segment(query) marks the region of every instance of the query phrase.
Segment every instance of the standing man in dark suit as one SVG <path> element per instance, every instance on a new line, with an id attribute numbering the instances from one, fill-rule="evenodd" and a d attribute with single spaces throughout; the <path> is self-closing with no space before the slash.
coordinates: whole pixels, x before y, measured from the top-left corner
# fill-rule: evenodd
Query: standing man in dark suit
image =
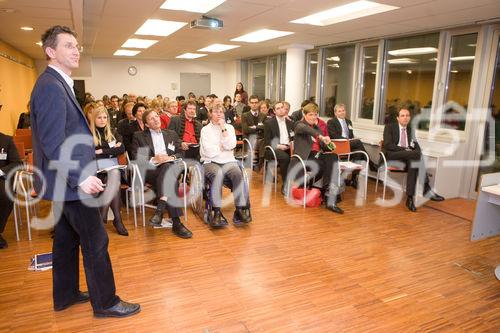
<path id="1" fill-rule="evenodd" d="M 173 169 L 170 169 L 178 166 L 174 161 L 178 158 L 182 158 L 184 154 L 181 148 L 181 141 L 176 133 L 170 129 L 162 130 L 160 117 L 154 110 L 150 109 L 143 113 L 142 118 L 147 127 L 146 130 L 134 133 L 132 148 L 132 158 L 136 160 L 140 167 L 141 171 L 145 172 L 145 180 L 153 186 L 153 189 L 159 200 L 154 215 L 150 218 L 149 223 L 153 226 L 161 226 L 164 210 L 167 210 L 173 223 L 172 228 L 173 233 L 182 238 L 192 238 L 192 233 L 182 223 L 179 217 L 182 216 L 182 211 L 174 201 L 178 194 L 179 184 L 177 178 L 172 177 L 172 175 L 178 176 L 180 174 Z"/>
<path id="2" fill-rule="evenodd" d="M 74 304 L 89 301 L 89 296 L 95 317 L 123 317 L 132 315 L 140 311 L 139 304 L 124 302 L 116 295 L 114 277 L 108 250 L 108 237 L 103 225 L 99 210 L 92 197 L 104 190 L 102 181 L 96 175 L 95 149 L 90 129 L 73 91 L 73 81 L 70 77 L 72 70 L 78 68 L 80 55 L 76 34 L 67 27 L 55 26 L 45 32 L 42 37 L 42 46 L 49 63 L 48 67 L 38 78 L 31 95 L 31 117 L 35 166 L 41 171 L 43 178 L 35 177 L 35 190 L 42 195 L 43 199 L 53 201 L 54 215 L 57 221 L 54 229 L 53 252 L 53 289 L 54 311 L 61 311 Z M 81 248 L 89 293 L 79 292 L 79 246 Z M 43 192 L 42 181 L 46 187 Z"/>
<path id="3" fill-rule="evenodd" d="M 293 142 L 294 133 L 293 129 L 295 124 L 291 120 L 287 118 L 289 106 L 285 107 L 284 103 L 288 104 L 288 102 L 277 102 L 274 109 L 276 117 L 268 119 L 264 124 L 264 147 L 271 146 L 274 150 L 282 178 L 282 193 L 284 194 L 289 163 L 290 163 L 290 147 Z M 266 148 L 264 157 L 268 160 L 274 160 L 274 156 L 270 150 Z"/>
<path id="4" fill-rule="evenodd" d="M 0 249 L 7 248 L 8 244 L 6 240 L 1 236 L 4 230 L 7 222 L 7 220 L 13 209 L 13 203 L 7 193 L 8 188 L 12 188 L 13 177 L 10 178 L 11 182 L 7 183 L 7 177 L 11 171 L 22 164 L 22 163 L 12 137 L 6 135 L 0 132 Z"/>
<path id="5" fill-rule="evenodd" d="M 406 206 L 412 212 L 416 211 L 414 200 L 415 190 L 419 172 L 423 172 L 426 174 L 420 179 L 424 179 L 424 196 L 434 201 L 444 201 L 443 197 L 433 192 L 429 184 L 429 180 L 428 176 L 425 172 L 425 168 L 420 147 L 409 125 L 411 118 L 410 113 L 408 109 L 403 108 L 399 110 L 397 117 L 397 122 L 390 123 L 385 125 L 383 137 L 383 149 L 386 156 L 389 161 L 399 161 L 405 163 L 407 172 L 406 191 L 407 195 Z"/>
<path id="6" fill-rule="evenodd" d="M 351 120 L 346 118 L 346 110 L 344 104 L 336 104 L 334 108 L 334 113 L 335 117 L 331 118 L 327 123 L 328 134 L 332 140 L 339 139 L 345 139 L 349 140 L 350 148 L 351 151 L 362 151 L 366 153 L 366 150 L 361 140 L 354 138 L 353 128 Z M 351 186 L 357 189 L 358 181 L 359 170 L 355 170 L 352 174 L 351 181 Z M 377 165 L 370 160 L 369 163 L 371 170 L 377 170 Z M 357 154 L 359 156 L 353 155 L 353 159 L 364 158 L 366 157 L 361 154 Z"/>
<path id="7" fill-rule="evenodd" d="M 263 138 L 264 122 L 267 118 L 267 115 L 259 112 L 259 101 L 258 96 L 254 95 L 249 97 L 250 112 L 242 113 L 241 121 L 242 131 L 243 137 L 249 139 L 255 152 L 255 154 L 258 158 L 258 163 L 259 169 L 263 162 Z"/>

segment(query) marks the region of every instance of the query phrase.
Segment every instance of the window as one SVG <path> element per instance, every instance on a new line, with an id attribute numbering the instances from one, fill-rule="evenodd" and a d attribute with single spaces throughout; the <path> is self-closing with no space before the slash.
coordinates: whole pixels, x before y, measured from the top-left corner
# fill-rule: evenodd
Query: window
<path id="1" fill-rule="evenodd" d="M 439 37 L 439 33 L 433 33 L 424 35 L 394 39 L 386 41 L 385 64 L 385 94 L 382 98 L 382 106 L 379 118 L 379 124 L 384 124 L 390 122 L 395 121 L 397 113 L 400 108 L 405 107 L 409 109 L 414 120 L 417 115 L 422 116 L 417 118 L 419 122 L 416 126 L 422 130 L 428 130 L 430 122 L 430 113 L 432 102 L 433 91 L 437 62 Z"/>
<path id="2" fill-rule="evenodd" d="M 269 78 L 268 83 L 269 81 L 269 92 L 268 96 L 272 103 L 276 102 L 277 98 L 277 88 L 279 84 L 278 65 L 278 58 L 276 55 L 275 57 L 271 57 L 269 60 Z"/>
<path id="3" fill-rule="evenodd" d="M 318 53 L 316 52 L 314 53 L 309 53 L 307 57 L 307 71 L 306 76 L 307 84 L 305 97 L 306 99 L 310 99 L 312 97 L 316 98 L 316 85 L 317 81 L 318 61 Z"/>
<path id="4" fill-rule="evenodd" d="M 252 90 L 251 94 L 259 96 L 259 101 L 266 98 L 265 90 L 266 92 L 266 61 L 261 62 L 250 62 L 252 73 Z"/>
<path id="5" fill-rule="evenodd" d="M 333 109 L 335 104 L 342 103 L 346 105 L 348 114 L 351 110 L 351 101 L 353 86 L 353 79 L 355 46 L 351 45 L 347 46 L 328 48 L 325 51 L 325 56 L 323 62 L 323 66 L 325 75 L 323 86 L 324 106 L 319 115 L 329 117 L 333 116 Z"/>
<path id="6" fill-rule="evenodd" d="M 375 92 L 376 72 L 378 60 L 378 46 L 363 47 L 362 62 L 361 101 L 360 110 L 358 116 L 359 118 L 368 119 L 373 119 Z"/>
<path id="7" fill-rule="evenodd" d="M 448 60 L 448 76 L 447 78 L 445 103 L 442 114 L 441 123 L 441 127 L 459 130 L 464 130 L 470 90 L 472 74 L 475 56 L 477 37 L 477 32 L 471 34 L 452 36 L 451 43 L 450 56 Z"/>

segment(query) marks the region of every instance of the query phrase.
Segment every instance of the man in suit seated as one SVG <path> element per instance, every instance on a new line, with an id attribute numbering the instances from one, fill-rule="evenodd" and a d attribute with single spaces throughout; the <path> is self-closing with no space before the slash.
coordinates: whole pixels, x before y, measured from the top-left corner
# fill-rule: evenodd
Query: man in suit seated
<path id="1" fill-rule="evenodd" d="M 177 134 L 171 130 L 162 130 L 160 117 L 154 110 L 148 109 L 143 113 L 142 117 L 148 129 L 134 133 L 132 148 L 132 156 L 145 171 L 145 181 L 152 185 L 153 189 L 157 196 L 158 202 L 154 215 L 150 218 L 149 223 L 154 226 L 161 226 L 164 210 L 167 210 L 173 223 L 172 229 L 173 233 L 182 238 L 188 238 L 192 237 L 192 233 L 183 225 L 179 217 L 182 216 L 182 210 L 177 205 L 171 203 L 177 198 L 178 192 L 179 184 L 177 179 L 173 179 L 173 184 L 167 180 L 172 173 L 177 177 L 179 173 L 169 169 L 178 167 L 174 160 L 183 157 L 183 152 L 181 148 L 181 142 Z"/>
<path id="2" fill-rule="evenodd" d="M 419 171 L 425 173 L 424 177 L 419 177 L 424 179 L 424 196 L 434 201 L 444 201 L 443 197 L 433 192 L 429 184 L 429 179 L 427 175 L 422 157 L 421 149 L 409 125 L 411 120 L 410 111 L 405 108 L 401 108 L 397 115 L 397 122 L 389 123 L 385 125 L 383 137 L 383 149 L 388 161 L 399 161 L 405 164 L 407 172 L 406 191 L 407 195 L 406 206 L 410 211 L 415 212 L 416 210 L 414 198 Z"/>
<path id="3" fill-rule="evenodd" d="M 289 107 L 289 102 L 277 102 L 274 109 L 276 117 L 271 118 L 264 123 L 264 142 L 263 146 L 270 146 L 274 149 L 282 178 L 282 188 L 281 190 L 284 195 L 288 168 L 290 160 L 290 148 L 294 135 L 293 129 L 294 125 L 292 121 L 287 118 Z M 274 156 L 270 150 L 266 148 L 264 157 L 268 160 L 273 160 Z"/>
<path id="4" fill-rule="evenodd" d="M 332 151 L 328 146 L 332 140 L 328 136 L 324 136 L 322 131 L 318 126 L 318 107 L 315 103 L 310 103 L 303 108 L 304 118 L 295 124 L 294 149 L 294 153 L 300 156 L 305 161 L 312 161 L 317 164 L 318 170 L 315 176 L 318 179 L 322 178 L 323 182 L 321 191 L 325 201 L 327 209 L 339 214 L 343 214 L 343 210 L 337 206 L 339 199 L 338 169 L 336 165 L 338 159 L 336 154 L 328 153 Z M 289 174 L 295 167 L 299 161 L 295 158 L 289 166 Z"/>
<path id="5" fill-rule="evenodd" d="M 243 173 L 238 164 L 234 156 L 234 149 L 236 146 L 236 135 L 233 127 L 225 122 L 223 105 L 221 101 L 217 99 L 213 102 L 213 106 L 209 111 L 210 122 L 201 130 L 200 147 L 201 162 L 203 163 L 204 177 L 211 189 L 210 194 L 213 210 L 213 216 L 209 221 L 209 225 L 213 228 L 217 228 L 224 225 L 225 219 L 221 212 L 222 200 L 222 186 L 224 181 L 230 182 L 233 193 L 235 209 L 233 216 L 233 222 L 237 225 L 251 222 L 250 203 L 248 193 L 245 189 Z"/>
<path id="6" fill-rule="evenodd" d="M 354 139 L 353 128 L 351 120 L 346 118 L 346 109 L 344 104 L 336 104 L 334 108 L 334 113 L 335 117 L 331 118 L 327 123 L 328 134 L 332 140 L 339 139 L 345 139 L 349 140 L 350 148 L 351 151 L 362 151 L 366 153 L 366 150 L 361 140 L 357 139 Z M 356 189 L 358 185 L 358 180 L 359 170 L 355 170 L 352 174 L 350 185 Z M 375 171 L 377 170 L 377 165 L 370 160 L 369 164 L 371 169 Z M 359 157 L 353 154 L 353 159 L 357 159 L 362 158 L 364 159 L 364 155 L 359 154 Z"/>
<path id="7" fill-rule="evenodd" d="M 259 161 L 258 162 L 259 168 L 263 161 L 263 154 L 261 155 L 263 148 L 262 144 L 263 142 L 263 138 L 264 122 L 267 118 L 267 115 L 259 112 L 259 101 L 258 96 L 254 95 L 249 97 L 250 112 L 242 113 L 241 121 L 242 131 L 243 137 L 249 139 L 255 152 L 256 156 L 258 156 Z"/>
<path id="8" fill-rule="evenodd" d="M 195 119 L 196 115 L 196 102 L 192 101 L 188 101 L 186 104 L 185 109 L 179 116 L 172 117 L 168 129 L 175 131 L 181 140 L 181 148 L 184 152 L 184 157 L 191 160 L 199 161 L 199 147 L 200 133 L 203 126 L 199 121 Z"/>
<path id="9" fill-rule="evenodd" d="M 12 182 L 15 177 L 10 177 L 10 183 L 7 183 L 7 177 L 10 171 L 22 165 L 22 163 L 16 147 L 12 138 L 12 137 L 0 133 L 0 249 L 7 248 L 8 244 L 6 240 L 1 236 L 4 230 L 9 216 L 11 214 L 13 207 L 13 201 L 8 197 L 7 190 L 8 188 L 12 188 Z"/>
<path id="10" fill-rule="evenodd" d="M 131 147 L 133 136 L 135 132 L 144 130 L 144 124 L 142 121 L 142 114 L 145 110 L 145 105 L 142 103 L 129 102 L 125 105 L 124 110 L 127 118 L 121 120 L 118 122 L 117 131 L 122 137 L 122 141 L 130 157 L 132 154 Z"/>

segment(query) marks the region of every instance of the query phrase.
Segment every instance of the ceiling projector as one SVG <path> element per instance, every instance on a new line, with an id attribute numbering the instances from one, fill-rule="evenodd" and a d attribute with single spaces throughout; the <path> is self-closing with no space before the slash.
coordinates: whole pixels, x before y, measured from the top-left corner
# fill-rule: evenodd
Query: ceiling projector
<path id="1" fill-rule="evenodd" d="M 190 22 L 190 28 L 205 29 L 221 29 L 223 26 L 223 21 L 215 18 L 213 18 L 207 17 L 205 16 L 200 17 L 202 18 L 196 19 Z"/>

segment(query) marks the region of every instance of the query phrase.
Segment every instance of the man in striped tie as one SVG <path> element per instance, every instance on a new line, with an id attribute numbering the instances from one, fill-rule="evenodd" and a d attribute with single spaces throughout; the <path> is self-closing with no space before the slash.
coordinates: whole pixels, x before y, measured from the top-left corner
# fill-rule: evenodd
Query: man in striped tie
<path id="1" fill-rule="evenodd" d="M 419 171 L 424 173 L 420 179 L 423 180 L 424 196 L 434 201 L 444 201 L 443 197 L 433 192 L 429 184 L 429 179 L 427 175 L 422 157 L 421 149 L 412 131 L 411 126 L 409 126 L 411 118 L 410 112 L 406 107 L 399 110 L 397 117 L 397 122 L 387 124 L 384 129 L 383 142 L 383 149 L 388 161 L 398 161 L 404 163 L 407 172 L 406 191 L 407 195 L 406 206 L 410 211 L 415 212 L 416 210 L 414 198 Z"/>

